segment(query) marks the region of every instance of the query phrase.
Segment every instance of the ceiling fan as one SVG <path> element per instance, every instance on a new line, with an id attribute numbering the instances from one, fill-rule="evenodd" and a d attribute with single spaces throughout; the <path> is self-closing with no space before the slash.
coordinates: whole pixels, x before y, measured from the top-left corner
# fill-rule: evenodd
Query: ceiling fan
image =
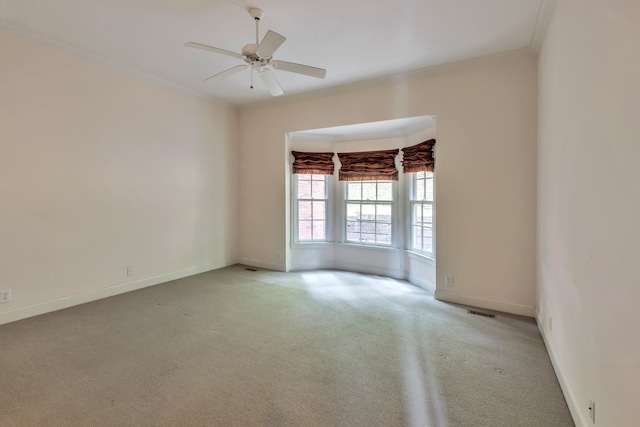
<path id="1" fill-rule="evenodd" d="M 256 71 L 270 92 L 272 96 L 278 96 L 284 93 L 280 85 L 269 68 L 301 74 L 323 79 L 327 70 L 319 68 L 285 61 L 275 60 L 271 57 L 287 38 L 273 31 L 269 30 L 260 43 L 258 40 L 259 30 L 258 26 L 260 19 L 264 16 L 264 12 L 257 8 L 253 8 L 248 11 L 256 23 L 256 43 L 244 45 L 241 54 L 230 51 L 194 42 L 186 42 L 185 46 L 227 55 L 243 60 L 246 64 L 236 66 L 209 77 L 204 81 L 219 81 L 235 74 L 247 68 L 251 68 L 251 88 L 253 88 L 253 69 Z"/>

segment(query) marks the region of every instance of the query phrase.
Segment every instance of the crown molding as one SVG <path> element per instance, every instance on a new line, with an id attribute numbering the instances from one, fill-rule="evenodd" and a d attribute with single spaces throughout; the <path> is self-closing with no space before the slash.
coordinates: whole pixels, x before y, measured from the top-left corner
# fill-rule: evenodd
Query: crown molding
<path id="1" fill-rule="evenodd" d="M 530 46 L 531 49 L 537 56 L 540 52 L 550 24 L 557 1 L 558 0 L 541 0 L 540 6 Z"/>

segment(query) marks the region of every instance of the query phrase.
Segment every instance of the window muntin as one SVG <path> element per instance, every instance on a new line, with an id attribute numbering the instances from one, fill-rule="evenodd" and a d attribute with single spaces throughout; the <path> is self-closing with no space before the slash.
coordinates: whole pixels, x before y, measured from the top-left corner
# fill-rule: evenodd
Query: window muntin
<path id="1" fill-rule="evenodd" d="M 296 241 L 302 242 L 327 241 L 327 220 L 328 190 L 327 175 L 313 174 L 294 174 L 295 205 L 297 214 L 296 229 Z"/>
<path id="2" fill-rule="evenodd" d="M 345 242 L 352 243 L 392 246 L 393 230 L 393 181 L 381 180 L 374 181 L 346 181 L 346 229 Z"/>
<path id="3" fill-rule="evenodd" d="M 433 172 L 417 172 L 412 174 L 411 209 L 411 249 L 418 252 L 433 255 L 433 203 L 434 197 L 433 176 Z"/>

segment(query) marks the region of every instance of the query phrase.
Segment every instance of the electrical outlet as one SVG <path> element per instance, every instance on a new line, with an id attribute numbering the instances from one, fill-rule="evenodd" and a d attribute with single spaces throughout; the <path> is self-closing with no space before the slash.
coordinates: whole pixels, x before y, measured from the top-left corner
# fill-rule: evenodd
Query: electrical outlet
<path id="1" fill-rule="evenodd" d="M 593 424 L 595 424 L 595 402 L 591 396 L 589 396 L 589 404 L 588 408 L 589 412 L 589 417 L 592 421 Z"/>
<path id="2" fill-rule="evenodd" d="M 134 274 L 134 270 L 132 266 L 128 266 L 127 269 L 127 276 L 133 276 Z"/>
<path id="3" fill-rule="evenodd" d="M 201 261 L 206 261 L 207 257 L 207 253 L 204 251 L 202 252 L 201 253 Z"/>
<path id="4" fill-rule="evenodd" d="M 446 275 L 445 278 L 445 286 L 453 286 L 453 280 L 451 275 Z"/>
<path id="5" fill-rule="evenodd" d="M 7 303 L 11 301 L 11 291 L 10 289 L 8 290 L 0 290 L 0 303 Z"/>
<path id="6" fill-rule="evenodd" d="M 277 252 L 277 259 L 280 260 L 281 258 L 281 252 Z"/>

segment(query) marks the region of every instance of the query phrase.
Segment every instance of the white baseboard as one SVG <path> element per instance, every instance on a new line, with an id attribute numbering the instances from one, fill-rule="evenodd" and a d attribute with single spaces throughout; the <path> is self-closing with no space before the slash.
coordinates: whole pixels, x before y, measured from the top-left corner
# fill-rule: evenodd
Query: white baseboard
<path id="1" fill-rule="evenodd" d="M 335 263 L 332 261 L 328 261 L 324 262 L 319 262 L 301 263 L 291 264 L 291 271 L 299 271 L 316 270 L 329 269 L 333 269 Z"/>
<path id="2" fill-rule="evenodd" d="M 559 383 L 566 402 L 574 422 L 577 427 L 585 427 L 590 425 L 588 421 L 582 417 L 582 413 L 579 409 L 584 407 L 577 404 L 575 399 L 570 390 L 562 374 L 552 348 L 549 343 L 545 334 L 545 329 L 541 326 L 544 324 L 539 317 L 536 317 L 536 321 L 552 365 Z"/>
<path id="3" fill-rule="evenodd" d="M 10 310 L 0 313 L 0 325 L 47 313 L 105 298 L 178 279 L 236 264 L 237 260 L 233 259 L 227 260 L 218 260 L 206 265 L 188 268 L 183 270 L 159 275 L 121 284 L 114 285 L 109 287 L 74 295 Z"/>
<path id="4" fill-rule="evenodd" d="M 341 261 L 334 261 L 333 265 L 335 269 L 368 274 L 372 274 L 394 278 L 406 280 L 407 276 L 406 272 L 402 269 L 394 269 L 383 267 L 377 267 L 373 266 L 354 263 L 350 263 Z"/>
<path id="5" fill-rule="evenodd" d="M 481 298 L 458 294 L 440 289 L 436 289 L 434 295 L 437 300 L 476 307 L 499 311 L 519 315 L 535 318 L 535 307 L 495 300 Z"/>
<path id="6" fill-rule="evenodd" d="M 435 284 L 431 281 L 425 280 L 420 277 L 420 276 L 413 274 L 409 274 L 407 280 L 411 283 L 421 288 L 431 292 L 434 293 L 435 291 Z"/>
<path id="7" fill-rule="evenodd" d="M 266 262 L 245 258 L 239 258 L 238 263 L 253 267 L 256 267 L 271 270 L 285 272 L 286 270 L 284 263 L 282 264 L 278 264 Z"/>

